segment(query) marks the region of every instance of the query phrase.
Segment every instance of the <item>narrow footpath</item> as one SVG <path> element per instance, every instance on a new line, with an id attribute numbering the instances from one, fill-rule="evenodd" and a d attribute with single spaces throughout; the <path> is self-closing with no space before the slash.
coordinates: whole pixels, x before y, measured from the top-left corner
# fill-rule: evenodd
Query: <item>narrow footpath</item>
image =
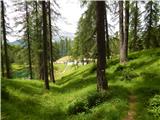
<path id="1" fill-rule="evenodd" d="M 136 114 L 135 110 L 136 112 L 136 105 L 137 97 L 136 96 L 131 94 L 129 97 L 129 109 L 127 115 L 124 119 L 125 120 L 134 120 L 134 118 Z"/>

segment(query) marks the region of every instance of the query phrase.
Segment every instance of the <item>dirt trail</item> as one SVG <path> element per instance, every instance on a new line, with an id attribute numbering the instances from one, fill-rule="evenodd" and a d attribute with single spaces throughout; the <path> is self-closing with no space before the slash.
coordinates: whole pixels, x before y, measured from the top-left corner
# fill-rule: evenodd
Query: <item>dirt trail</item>
<path id="1" fill-rule="evenodd" d="M 127 115 L 124 119 L 125 120 L 134 120 L 134 117 L 136 113 L 135 111 L 136 105 L 136 101 L 137 97 L 134 95 L 130 95 L 129 98 L 129 109 Z"/>

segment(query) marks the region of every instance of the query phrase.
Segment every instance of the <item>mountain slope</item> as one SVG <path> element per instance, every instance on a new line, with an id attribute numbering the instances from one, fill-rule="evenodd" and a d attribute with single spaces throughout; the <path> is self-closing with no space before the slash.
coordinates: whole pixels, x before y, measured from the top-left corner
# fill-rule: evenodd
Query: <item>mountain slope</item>
<path id="1" fill-rule="evenodd" d="M 136 113 L 135 117 L 137 120 L 141 120 L 142 118 L 146 120 L 158 120 L 160 117 L 158 111 L 160 103 L 159 99 L 160 93 L 160 49 L 154 49 L 132 53 L 129 56 L 129 60 L 127 64 L 123 65 L 119 65 L 119 59 L 117 58 L 108 61 L 106 72 L 106 76 L 109 81 L 109 89 L 107 93 L 102 97 L 106 99 L 101 99 L 101 95 L 97 95 L 96 90 L 96 66 L 93 64 L 89 64 L 85 66 L 81 66 L 77 69 L 75 68 L 70 71 L 65 71 L 68 73 L 63 75 L 61 79 L 57 80 L 56 84 L 50 83 L 51 89 L 48 91 L 44 89 L 43 81 L 36 80 L 32 80 L 12 79 L 10 80 L 2 79 L 2 119 L 15 120 L 24 120 L 28 119 L 37 120 L 78 120 L 120 120 L 125 118 L 129 109 L 129 102 L 128 98 L 132 93 L 136 96 L 137 102 L 135 111 Z"/>

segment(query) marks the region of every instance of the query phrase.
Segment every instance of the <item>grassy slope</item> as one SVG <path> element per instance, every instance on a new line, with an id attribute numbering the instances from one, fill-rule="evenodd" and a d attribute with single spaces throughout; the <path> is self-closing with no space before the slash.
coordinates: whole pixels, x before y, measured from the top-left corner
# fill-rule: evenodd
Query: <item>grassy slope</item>
<path id="1" fill-rule="evenodd" d="M 75 70 L 74 71 L 74 67 L 69 73 L 69 68 L 63 73 L 63 77 L 59 78 L 56 85 L 50 83 L 51 89 L 48 91 L 44 89 L 43 81 L 33 80 L 34 81 L 28 80 L 15 79 L 9 80 L 2 80 L 2 118 L 12 120 L 66 120 L 64 119 L 73 120 L 86 120 L 84 119 L 91 120 L 119 120 L 123 118 L 127 112 L 128 108 L 128 95 L 132 93 L 138 96 L 137 114 L 136 118 L 139 120 L 143 119 L 148 120 L 157 120 L 158 117 L 153 117 L 155 112 L 147 112 L 151 109 L 149 102 L 156 94 L 160 94 L 160 89 L 159 91 L 160 83 L 160 49 L 154 49 L 130 54 L 129 58 L 129 62 L 124 66 L 118 65 L 118 59 L 113 59 L 112 61 L 108 61 L 107 76 L 109 83 L 109 91 L 111 94 L 110 98 L 105 102 L 91 109 L 86 113 L 81 113 L 77 115 L 67 115 L 67 107 L 75 101 L 85 101 L 88 96 L 96 91 L 96 77 L 95 68 L 93 64 L 82 66 Z M 65 68 L 63 65 L 59 68 Z M 61 72 L 56 74 L 60 75 Z"/>

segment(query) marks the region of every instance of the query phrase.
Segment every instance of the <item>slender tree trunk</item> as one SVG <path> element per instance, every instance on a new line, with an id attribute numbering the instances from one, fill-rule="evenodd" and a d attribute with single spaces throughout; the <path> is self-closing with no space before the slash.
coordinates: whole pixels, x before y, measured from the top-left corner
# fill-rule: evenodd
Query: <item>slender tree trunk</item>
<path id="1" fill-rule="evenodd" d="M 46 2 L 44 1 L 42 1 L 42 7 L 43 21 L 43 58 L 44 72 L 44 77 L 45 85 L 46 89 L 49 89 L 48 72 L 47 59 L 47 15 Z"/>
<path id="2" fill-rule="evenodd" d="M 145 42 L 145 48 L 148 49 L 150 48 L 151 44 L 151 36 L 152 38 L 151 34 L 152 24 L 152 18 L 153 20 L 152 15 L 152 8 L 153 4 L 152 6 L 153 2 L 154 1 L 149 1 L 150 3 L 150 14 L 149 12 L 150 15 L 148 27 L 148 31 L 147 35 L 148 33 L 147 38 Z"/>
<path id="3" fill-rule="evenodd" d="M 36 31 L 36 37 L 39 42 L 38 45 L 38 51 L 39 49 L 38 56 L 38 70 L 39 68 L 38 72 L 39 74 L 38 78 L 42 80 L 44 79 L 43 74 L 43 70 L 42 72 L 43 68 L 43 53 L 41 52 L 42 46 L 42 31 L 41 33 L 42 29 L 41 31 L 41 25 L 42 23 L 40 17 L 38 17 L 38 2 L 37 1 L 33 1 L 35 2 L 36 16 L 36 28 L 37 26 Z M 40 30 L 39 28 L 40 25 Z"/>
<path id="4" fill-rule="evenodd" d="M 44 80 L 44 73 L 43 69 L 44 71 L 43 67 L 44 69 L 43 60 L 43 54 L 44 53 L 40 54 L 39 59 L 41 62 L 39 63 L 40 67 L 40 72 L 39 70 L 40 73 L 39 74 L 41 75 L 39 76 L 41 80 Z"/>
<path id="5" fill-rule="evenodd" d="M 105 27 L 104 22 L 105 6 L 105 1 L 96 1 L 96 21 L 97 37 L 97 50 L 98 54 L 97 59 L 97 91 L 102 92 L 107 90 L 108 86 L 108 85 L 105 75 L 106 58 L 106 54 L 105 41 Z"/>
<path id="6" fill-rule="evenodd" d="M 3 56 L 1 54 L 1 76 L 4 77 L 5 77 L 4 66 Z"/>
<path id="7" fill-rule="evenodd" d="M 40 52 L 39 57 L 40 63 L 39 61 L 40 65 L 39 63 L 40 67 L 40 72 L 39 70 L 40 74 L 40 79 L 43 80 L 44 80 L 44 68 L 43 70 L 44 67 L 43 62 L 44 64 L 43 59 L 43 19 L 42 16 L 39 17 L 42 18 L 41 20 L 40 18 L 40 28 L 41 28 L 39 32 L 40 32 L 40 37 L 39 35 L 40 39 Z M 39 4 L 41 4 L 41 1 L 39 1 Z"/>
<path id="8" fill-rule="evenodd" d="M 124 45 L 125 59 L 125 63 L 127 61 L 128 55 L 128 40 L 129 26 L 129 1 L 125 1 L 125 25 L 124 38 Z"/>
<path id="9" fill-rule="evenodd" d="M 31 56 L 31 52 L 30 41 L 29 28 L 29 18 L 28 5 L 26 0 L 26 15 L 27 29 L 27 35 L 28 49 L 28 57 L 29 65 L 30 79 L 33 79 L 32 72 L 32 67 Z"/>
<path id="10" fill-rule="evenodd" d="M 43 59 L 43 50 L 42 52 L 43 48 L 43 35 L 42 37 L 43 33 L 43 27 L 41 27 L 40 31 L 39 30 L 40 33 L 39 38 L 40 36 L 39 40 L 40 38 L 40 47 L 39 60 L 39 68 L 40 68 L 39 72 L 39 76 L 41 80 L 44 80 L 44 68 L 43 70 L 44 67 L 43 62 L 44 64 Z M 40 21 L 40 26 L 42 26 L 43 23 L 44 22 Z"/>
<path id="11" fill-rule="evenodd" d="M 4 62 L 4 59 L 3 46 L 2 40 L 1 40 L 1 76 L 4 77 L 5 77 Z M 4 39 L 2 37 L 1 37 L 1 39 Z"/>
<path id="12" fill-rule="evenodd" d="M 35 2 L 36 12 L 36 39 L 40 41 L 39 42 L 38 50 L 40 50 L 40 48 L 41 44 L 40 46 L 41 42 L 39 38 L 41 38 L 38 36 L 40 35 L 39 32 L 38 26 L 39 28 L 38 19 L 38 5 L 37 1 L 33 1 Z M 38 67 L 39 71 L 38 69 L 39 75 L 39 79 L 41 79 L 41 75 L 40 77 L 41 73 L 41 58 L 40 60 L 41 56 L 40 58 L 40 52 L 38 52 Z"/>
<path id="13" fill-rule="evenodd" d="M 138 4 L 137 6 L 138 2 L 139 1 L 135 1 L 135 10 L 136 10 L 134 14 L 135 19 L 134 22 L 134 27 L 133 36 L 134 34 L 133 39 L 133 46 L 132 47 L 134 51 L 137 50 L 138 50 L 138 46 L 136 45 L 138 37 L 137 36 L 137 32 L 138 18 L 138 13 L 137 8 L 138 10 Z"/>
<path id="14" fill-rule="evenodd" d="M 50 43 L 50 61 L 51 59 L 50 68 L 50 78 L 53 82 L 54 84 L 55 82 L 54 72 L 53 61 L 53 55 L 52 51 L 53 53 L 52 39 L 52 31 L 51 18 L 51 14 L 50 1 L 48 1 L 48 6 L 49 12 L 48 10 L 49 22 L 49 27 L 50 39 L 49 37 Z"/>
<path id="15" fill-rule="evenodd" d="M 107 59 L 111 58 L 110 57 L 110 53 L 109 42 L 109 37 L 108 30 L 108 26 L 107 13 L 106 6 L 105 8 L 105 25 L 106 39 L 106 45 Z"/>
<path id="16" fill-rule="evenodd" d="M 4 54 L 5 52 L 4 56 L 4 60 L 6 68 L 6 76 L 7 78 L 11 78 L 10 68 L 10 64 L 8 56 L 8 52 L 7 48 L 8 44 L 7 46 L 6 32 L 5 24 L 5 20 L 4 15 L 5 17 L 4 12 L 4 3 L 5 2 L 1 1 L 1 10 L 2 24 L 3 34 L 4 48 Z"/>
<path id="17" fill-rule="evenodd" d="M 120 63 L 125 63 L 127 59 L 126 56 L 126 55 L 125 52 L 126 54 L 124 47 L 125 49 L 125 47 L 124 43 L 125 45 L 124 38 L 124 33 L 123 29 L 124 31 L 123 24 L 123 1 L 119 1 L 119 29 L 120 43 Z"/>

